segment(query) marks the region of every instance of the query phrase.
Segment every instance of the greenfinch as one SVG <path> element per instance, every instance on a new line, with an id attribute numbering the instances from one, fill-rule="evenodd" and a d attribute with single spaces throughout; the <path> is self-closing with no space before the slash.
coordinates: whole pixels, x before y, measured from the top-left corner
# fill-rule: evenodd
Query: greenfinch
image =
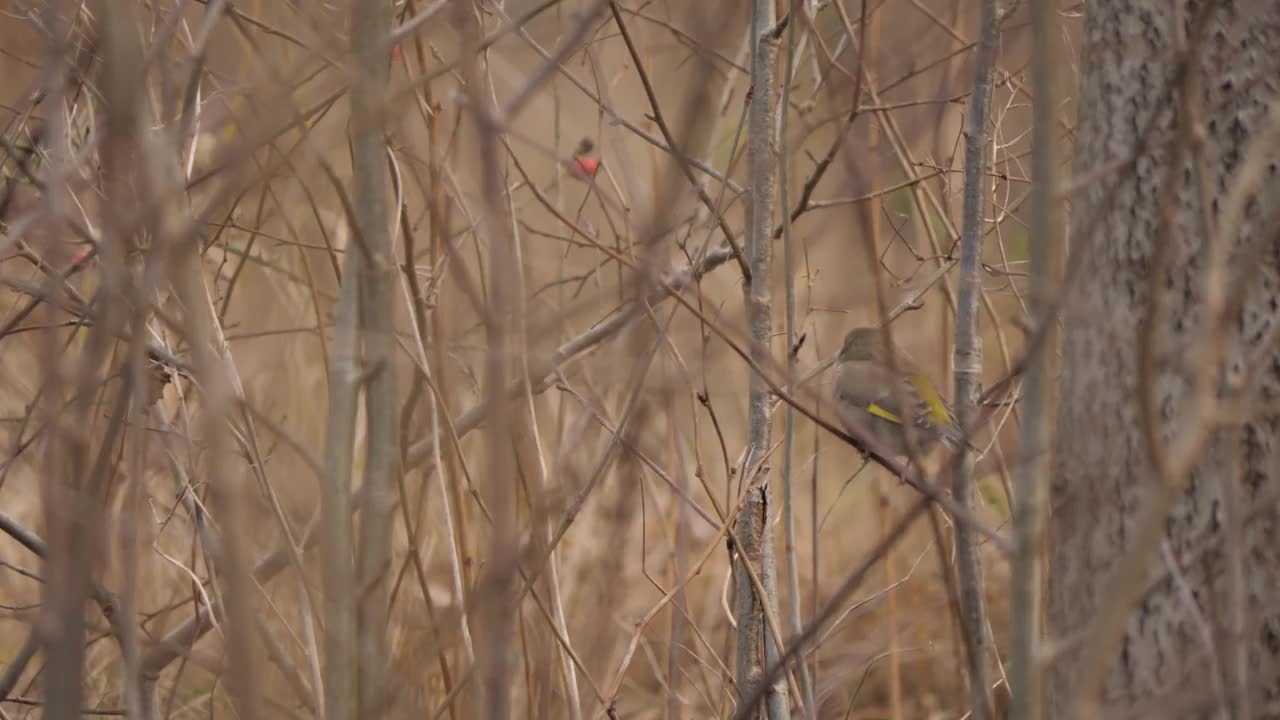
<path id="1" fill-rule="evenodd" d="M 869 432 L 897 457 L 906 457 L 909 453 L 903 421 L 912 422 L 917 452 L 926 453 L 940 440 L 952 450 L 964 444 L 973 447 L 964 438 L 954 415 L 932 381 L 905 352 L 895 349 L 892 367 L 881 328 L 858 327 L 847 334 L 837 361 L 837 376 L 833 395 L 836 416 L 849 433 Z"/>

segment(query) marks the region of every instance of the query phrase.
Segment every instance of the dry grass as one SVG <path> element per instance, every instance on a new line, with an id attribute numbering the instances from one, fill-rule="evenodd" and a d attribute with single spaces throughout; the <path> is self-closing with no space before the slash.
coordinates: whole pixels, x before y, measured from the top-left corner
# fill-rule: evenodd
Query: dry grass
<path id="1" fill-rule="evenodd" d="M 319 503 L 319 480 L 299 450 L 322 456 L 338 257 L 352 245 L 344 211 L 321 159 L 349 182 L 345 99 L 317 123 L 237 155 L 242 143 L 342 86 L 342 71 L 322 64 L 343 59 L 346 14 L 319 3 L 235 3 L 240 20 L 220 19 L 208 44 L 191 177 L 213 174 L 189 194 L 208 245 L 202 266 L 257 424 L 263 485 L 238 448 L 223 467 L 252 478 L 240 521 L 249 558 L 262 558 L 281 545 L 281 517 L 298 537 Z M 586 718 L 602 711 L 594 693 L 617 685 L 617 717 L 666 718 L 673 693 L 685 717 L 723 717 L 732 706 L 728 558 L 720 528 L 688 508 L 671 486 L 681 487 L 712 520 L 736 492 L 745 432 L 747 366 L 719 335 L 744 339 L 740 274 L 728 261 L 684 294 L 697 313 L 669 302 L 654 306 L 650 320 L 665 332 L 641 387 L 639 486 L 611 464 L 556 549 L 557 587 L 571 643 L 587 666 L 576 675 Z M 486 564 L 490 533 L 477 488 L 488 488 L 485 431 L 467 432 L 453 448 L 447 423 L 483 400 L 484 328 L 476 299 L 487 295 L 489 218 L 479 193 L 477 134 L 457 74 L 444 74 L 423 93 L 396 96 L 387 127 L 417 254 L 406 259 L 403 228 L 395 242 L 424 289 L 425 356 L 418 351 L 406 283 L 396 288 L 401 392 L 416 405 L 402 436 L 409 444 L 440 436 L 441 459 L 406 465 L 395 526 L 390 641 L 397 694 L 389 716 L 432 716 L 468 669 L 454 570 L 473 581 Z M 882 7 L 882 57 L 867 60 L 875 86 L 916 165 L 904 165 L 884 142 L 873 156 L 858 150 L 871 112 L 844 131 L 858 57 L 842 40 L 844 28 L 828 6 L 813 27 L 842 69 L 821 68 L 825 82 L 815 85 L 812 35 L 799 67 L 786 154 L 794 198 L 832 142 L 844 132 L 844 148 L 816 188 L 814 201 L 860 196 L 873 175 L 882 189 L 924 178 L 883 198 L 881 269 L 866 268 L 853 205 L 809 208 L 794 225 L 800 370 L 827 360 L 850 325 L 874 320 L 873 285 L 879 277 L 894 300 L 911 295 L 953 248 L 946 222 L 925 204 L 929 195 L 958 223 L 961 120 L 969 78 L 968 9 L 952 18 L 954 2 Z M 647 228 L 657 225 L 665 261 L 676 267 L 716 232 L 669 156 L 640 139 L 562 77 L 554 77 L 505 126 L 504 170 L 522 256 L 522 330 L 510 366 L 517 375 L 602 320 L 629 298 L 631 272 L 592 243 L 633 258 Z M 190 501 L 209 493 L 207 445 L 195 430 L 205 404 L 193 377 L 183 374 L 126 424 L 118 461 L 97 497 L 93 566 L 100 585 L 131 595 L 144 650 L 219 593 Z M 906 718 L 958 717 L 967 706 L 953 614 L 930 522 L 919 522 L 896 549 L 898 656 L 891 659 L 881 572 L 855 593 L 858 604 L 824 639 L 816 656 L 819 718 L 888 717 L 888 663 L 901 663 Z M 528 570 L 613 443 L 637 360 L 625 342 L 606 342 L 564 365 L 552 386 L 516 396 L 518 476 L 503 481 L 518 507 L 517 530 Z M 125 342 L 112 346 L 110 365 L 88 414 L 45 426 L 40 389 L 58 372 L 74 376 L 92 330 L 66 325 L 83 314 L 44 305 L 0 341 L 0 510 L 43 535 L 50 434 L 79 432 L 98 444 L 113 421 L 107 403 L 126 371 Z M 710 25 L 694 9 L 626 3 L 670 126 L 687 130 L 689 153 L 744 184 L 742 148 L 730 156 L 748 80 L 726 62 L 740 51 L 746 18 L 727 3 L 709 3 Z M 875 473 L 853 449 L 800 415 L 796 425 L 795 477 L 803 619 L 865 556 L 881 534 Z M 1029 100 L 1005 82 L 996 89 L 997 133 L 987 249 L 986 380 L 1002 378 L 1019 346 L 1020 287 Z M 59 111 L 92 132 L 69 178 L 72 219 L 101 231 L 110 216 L 94 145 L 103 135 L 94 66 L 79 102 L 30 104 L 46 63 L 39 3 L 16 2 L 1 20 L 4 139 L 18 147 Z M 255 589 L 257 659 L 266 716 L 309 717 L 319 627 L 303 588 L 319 594 L 321 567 L 309 551 L 301 573 L 292 567 Z M 0 222 L 0 324 L 9 321 L 49 277 L 30 258 L 61 266 L 78 250 L 8 152 L 4 183 L 13 200 Z M 551 588 L 544 577 L 520 606 L 515 638 L 514 708 L 526 717 L 567 717 L 562 649 L 549 620 Z M 634 68 L 606 12 L 563 66 L 631 124 L 659 136 Z M 220 625 L 163 670 L 159 705 L 177 717 L 228 715 L 224 632 Z M 942 380 L 950 367 L 949 314 L 943 280 L 894 326 L 899 341 Z M 189 40 L 208 8 L 190 3 L 176 37 L 145 79 L 155 118 L 170 128 L 190 70 Z M 90 609 L 85 699 L 95 708 L 123 708 L 120 651 L 98 609 Z M 445 11 L 402 46 L 392 71 L 392 86 L 432 72 L 464 49 Z M 13 658 L 39 615 L 40 583 L 0 568 L 0 662 Z M 545 62 L 520 35 L 508 34 L 489 49 L 483 69 L 501 108 Z M 999 528 L 1007 519 L 1002 446 L 1013 447 L 1017 419 L 1010 419 L 979 466 L 983 523 Z M 590 2 L 565 2 L 527 23 L 528 35 L 550 50 Z M 997 647 L 1004 643 L 1006 558 L 986 552 L 988 592 Z M 592 139 L 603 168 L 592 184 L 566 175 L 564 162 L 581 137 Z M 159 280 L 134 277 L 164 317 L 185 318 L 158 263 Z M 1000 63 L 1018 79 L 1025 33 L 1018 14 L 1007 19 Z M 191 350 L 180 329 L 151 314 L 146 337 L 181 358 Z M 11 694 L 39 703 L 42 663 L 37 655 Z M 40 561 L 11 540 L 0 537 L 0 558 L 39 573 Z M 170 10 L 138 5 L 144 49 Z M 66 281 L 87 298 L 102 285 L 97 261 Z M 796 396 L 825 417 L 826 373 Z M 587 242 L 540 203 L 513 160 L 560 213 L 595 238 Z M 436 192 L 446 205 L 447 239 L 433 230 L 427 207 Z M 441 395 L 408 389 L 423 358 Z M 900 510 L 917 495 L 889 478 L 886 502 Z M 741 229 L 743 199 L 722 193 L 728 226 Z M 665 183 L 680 183 L 675 207 L 651 207 Z M 705 555 L 675 606 L 661 599 Z M 132 267 L 140 271 L 155 246 L 141 235 Z M 77 43 L 86 42 L 92 4 L 76 18 Z M 772 286 L 779 314 L 784 286 L 780 266 Z M 505 13 L 518 18 L 533 3 L 507 2 Z M 487 33 L 505 26 L 500 15 L 485 13 Z M 15 718 L 34 709 L 7 702 L 0 707 Z M 680 618 L 680 644 L 672 651 L 673 616 Z M 771 348 L 781 364 L 787 350 L 780 336 Z M 706 192 L 719 201 L 723 189 L 711 179 Z M 706 64 L 711 82 L 690 84 Z M 413 548 L 403 518 L 418 530 Z"/>

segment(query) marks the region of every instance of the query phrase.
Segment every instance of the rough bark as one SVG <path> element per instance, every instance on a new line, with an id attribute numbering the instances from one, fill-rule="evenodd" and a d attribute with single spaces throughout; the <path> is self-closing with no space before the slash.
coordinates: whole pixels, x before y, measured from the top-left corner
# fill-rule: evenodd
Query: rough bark
<path id="1" fill-rule="evenodd" d="M 1064 716 L 1089 668 L 1104 668 L 1103 703 L 1112 711 L 1162 717 L 1274 717 L 1280 700 L 1280 529 L 1274 494 L 1280 487 L 1280 407 L 1273 402 L 1280 390 L 1280 246 L 1275 229 L 1280 205 L 1276 158 L 1266 164 L 1239 226 L 1223 224 L 1223 210 L 1240 166 L 1248 161 L 1252 139 L 1278 120 L 1267 111 L 1280 94 L 1280 4 L 1263 0 L 1213 3 L 1125 0 L 1089 5 L 1076 148 L 1077 175 L 1138 154 L 1136 164 L 1107 175 L 1076 199 L 1072 219 L 1072 253 L 1084 253 L 1063 324 L 1063 373 L 1050 527 L 1049 636 L 1068 639 L 1109 613 L 1125 612 L 1119 644 L 1098 658 L 1078 651 L 1056 658 L 1048 683 L 1050 717 Z M 1168 472 L 1178 443 L 1196 424 L 1213 421 L 1199 412 L 1195 380 L 1207 342 L 1221 349 L 1207 394 L 1220 419 L 1185 474 Z M 1141 538 L 1139 517 L 1170 492 L 1169 514 L 1156 517 L 1161 543 L 1141 555 L 1143 572 L 1124 578 L 1118 571 Z M 1214 232 L 1228 252 L 1220 281 L 1205 282 Z M 1218 289 L 1227 294 L 1220 333 L 1205 307 Z M 1227 579 L 1232 558 L 1243 561 L 1243 591 L 1232 593 Z M 1232 604 L 1240 607 L 1239 661 L 1232 661 Z M 1125 581 L 1133 585 L 1132 605 L 1107 605 Z M 1190 48 L 1189 73 L 1179 72 L 1178 48 Z M 1220 694 L 1214 687 L 1247 687 L 1247 692 Z M 1235 522 L 1240 543 L 1225 543 Z M 1224 514 L 1233 504 L 1245 509 L 1234 518 Z M 1160 310 L 1146 320 L 1154 297 Z M 1171 555 L 1178 569 L 1172 573 L 1164 556 Z"/>

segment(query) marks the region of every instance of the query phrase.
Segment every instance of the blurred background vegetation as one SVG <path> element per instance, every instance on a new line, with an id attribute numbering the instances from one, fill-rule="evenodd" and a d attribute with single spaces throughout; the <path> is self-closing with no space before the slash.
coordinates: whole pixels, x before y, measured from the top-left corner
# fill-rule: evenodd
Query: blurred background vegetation
<path id="1" fill-rule="evenodd" d="M 388 600 L 389 717 L 475 717 L 460 697 L 473 651 L 464 612 L 491 557 L 487 507 L 501 491 L 515 504 L 514 536 L 529 571 L 563 523 L 553 565 L 517 607 L 511 689 L 517 714 L 532 717 L 580 717 L 726 717 L 733 709 L 731 579 L 720 514 L 738 496 L 747 426 L 747 366 L 724 338 L 746 339 L 741 271 L 731 259 L 694 278 L 681 305 L 657 302 L 643 319 L 662 335 L 638 388 L 644 411 L 629 419 L 638 472 L 605 462 L 635 386 L 636 345 L 608 337 L 546 371 L 556 350 L 613 318 L 633 297 L 634 271 L 615 257 L 652 261 L 670 278 L 725 241 L 717 213 L 741 240 L 747 180 L 745 115 L 750 47 L 747 3 L 618 3 L 655 95 L 650 98 L 612 16 L 590 0 L 435 3 L 398 0 L 393 25 L 424 19 L 386 48 L 391 87 L 385 118 L 390 199 L 386 209 L 395 249 L 394 320 L 403 459 L 397 476 Z M 208 405 L 191 365 L 192 338 L 179 330 L 191 311 L 168 283 L 177 266 L 161 232 L 169 213 L 191 218 L 203 276 L 256 430 L 233 411 L 219 473 L 243 477 L 236 541 L 251 568 L 294 548 L 246 588 L 262 717 L 318 717 L 322 560 L 302 540 L 322 497 L 315 458 L 324 458 L 341 262 L 355 243 L 346 209 L 352 181 L 348 86 L 365 80 L 349 61 L 349 10 L 345 3 L 280 1 L 133 3 L 125 26 L 141 52 L 139 125 L 124 169 L 103 167 L 108 132 L 101 23 L 113 4 L 8 2 L 0 21 L 0 126 L 5 144 L 0 249 L 0 509 L 16 524 L 44 535 L 59 432 L 111 458 L 85 492 L 98 519 L 89 544 L 93 584 L 124 598 L 142 658 L 173 641 L 173 659 L 153 668 L 162 717 L 230 717 L 228 630 L 221 621 L 186 639 L 169 635 L 228 590 L 213 580 L 209 529 L 225 525 L 208 507 L 212 444 L 198 429 Z M 963 153 L 978 4 L 952 0 L 804 5 L 785 128 L 779 147 L 788 174 L 792 253 L 797 348 L 785 346 L 783 237 L 774 240 L 774 357 L 780 369 L 793 351 L 802 377 L 832 357 L 849 326 L 878 322 L 876 282 L 891 306 L 914 304 L 893 323 L 895 338 L 950 391 L 952 320 Z M 938 510 L 881 560 L 810 657 L 820 718 L 957 718 L 967 705 L 954 600 L 948 591 L 951 522 Z M 1024 7 L 1002 14 L 990 127 L 981 310 L 987 384 L 1008 376 L 1023 339 L 1031 107 L 1026 91 L 1029 36 Z M 792 457 L 798 562 L 801 617 L 808 620 L 917 494 L 800 414 Z M 52 405 L 48 388 L 86 376 L 96 294 L 110 278 L 100 256 L 121 224 L 120 182 L 161 218 L 132 235 L 115 261 L 138 290 L 123 313 L 138 320 L 159 383 L 121 418 L 110 403 L 128 375 L 128 342 L 112 340 L 91 396 Z M 494 224 L 506 222 L 518 248 L 515 332 L 507 347 L 508 378 L 531 380 L 514 398 L 515 476 L 485 479 L 492 440 L 465 416 L 483 403 Z M 0 537 L 0 664 L 19 671 L 1 708 L 11 717 L 40 716 L 41 656 L 19 663 L 37 628 L 42 594 L 36 557 L 10 537 Z M 1010 455 L 1016 444 L 1017 410 L 1006 406 L 980 432 L 978 518 L 1007 532 Z M 88 608 L 84 705 L 109 713 L 125 708 L 124 657 L 107 616 Z M 476 101 L 487 97 L 497 111 L 502 198 L 485 197 Z M 1005 648 L 1007 564 L 985 563 L 996 648 Z M 716 172 L 692 171 L 716 212 L 709 211 L 666 148 L 653 101 L 685 153 Z M 51 94 L 51 33 L 63 26 L 71 69 L 60 92 Z M 795 396 L 828 420 L 829 371 L 802 384 Z M 1067 7 L 1058 15 L 1071 72 L 1078 17 Z M 357 468 L 365 461 L 365 425 L 355 438 Z M 486 43 L 477 54 L 467 24 L 475 21 Z M 1070 141 L 1071 100 L 1062 105 L 1064 140 Z M 880 265 L 868 265 L 865 243 L 874 242 Z M 594 176 L 581 171 L 579 156 L 599 164 Z M 772 526 L 783 573 L 781 523 Z M 161 176 L 157 157 L 181 169 Z"/>

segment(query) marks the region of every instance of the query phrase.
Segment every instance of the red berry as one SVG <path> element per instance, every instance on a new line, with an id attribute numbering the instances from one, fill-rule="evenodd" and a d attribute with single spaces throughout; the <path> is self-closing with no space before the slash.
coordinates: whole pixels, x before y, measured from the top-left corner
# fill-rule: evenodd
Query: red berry
<path id="1" fill-rule="evenodd" d="M 598 172 L 600 164 L 598 160 L 589 156 L 584 155 L 580 155 L 573 158 L 567 165 L 567 171 L 568 175 L 577 179 L 585 180 L 591 178 Z"/>

